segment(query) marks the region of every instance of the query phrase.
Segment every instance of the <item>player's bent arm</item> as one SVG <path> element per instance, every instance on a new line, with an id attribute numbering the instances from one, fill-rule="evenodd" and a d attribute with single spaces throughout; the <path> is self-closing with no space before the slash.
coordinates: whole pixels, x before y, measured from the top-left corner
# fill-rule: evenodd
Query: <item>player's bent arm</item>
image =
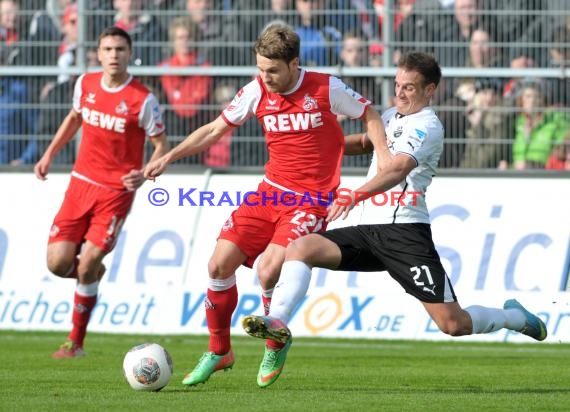
<path id="1" fill-rule="evenodd" d="M 415 159 L 405 154 L 399 154 L 392 157 L 391 161 L 385 165 L 383 169 L 379 168 L 375 176 L 357 189 L 352 191 L 348 196 L 344 196 L 333 203 L 329 209 L 326 220 L 330 222 L 342 217 L 344 220 L 357 203 L 365 200 L 371 197 L 375 194 L 385 192 L 405 180 L 407 176 L 417 165 Z"/>
<path id="2" fill-rule="evenodd" d="M 193 132 L 185 139 L 163 156 L 164 160 L 169 164 L 180 159 L 203 152 L 215 143 L 228 131 L 233 128 L 225 122 L 221 116 L 220 116 L 213 121 L 202 126 Z"/>
<path id="3" fill-rule="evenodd" d="M 153 144 L 154 150 L 149 160 L 149 162 L 153 161 L 163 156 L 168 152 L 169 146 L 166 135 L 164 132 L 159 135 L 151 137 L 149 141 Z"/>
<path id="4" fill-rule="evenodd" d="M 149 162 L 143 170 L 143 174 L 144 178 L 152 180 L 163 173 L 170 164 L 185 157 L 200 153 L 208 148 L 220 139 L 228 131 L 233 127 L 225 122 L 220 115 L 217 119 L 207 124 L 202 126 L 193 132 L 184 140 L 165 154 Z"/>
<path id="5" fill-rule="evenodd" d="M 41 180 L 45 180 L 52 160 L 55 156 L 75 135 L 81 126 L 82 122 L 81 113 L 77 112 L 72 108 L 63 121 L 46 150 L 34 168 L 34 172 L 37 178 Z"/>
<path id="6" fill-rule="evenodd" d="M 53 139 L 46 150 L 43 156 L 47 156 L 51 159 L 73 138 L 81 126 L 82 122 L 81 113 L 77 112 L 72 108 L 65 118 L 55 134 Z"/>
<path id="7" fill-rule="evenodd" d="M 358 155 L 362 154 L 371 153 L 374 148 L 371 142 L 366 133 L 359 133 L 345 136 L 345 148 L 344 155 Z"/>
<path id="8" fill-rule="evenodd" d="M 390 155 L 390 159 L 383 167 L 379 167 L 375 176 L 355 191 L 358 192 L 367 193 L 369 198 L 375 194 L 388 191 L 398 184 L 404 181 L 409 173 L 417 166 L 416 160 L 409 155 L 401 153 L 394 155 Z"/>
<path id="9" fill-rule="evenodd" d="M 391 157 L 387 144 L 385 128 L 380 114 L 369 105 L 363 119 L 367 132 L 367 136 L 371 143 L 375 151 L 378 158 L 379 164 L 383 164 L 387 159 Z"/>
<path id="10" fill-rule="evenodd" d="M 367 106 L 366 110 L 361 118 L 365 127 L 366 133 L 345 136 L 345 155 L 356 155 L 370 153 L 377 147 L 379 151 L 385 147 L 385 150 L 388 150 L 385 137 L 385 131 L 382 119 L 378 112 L 372 106 Z"/>

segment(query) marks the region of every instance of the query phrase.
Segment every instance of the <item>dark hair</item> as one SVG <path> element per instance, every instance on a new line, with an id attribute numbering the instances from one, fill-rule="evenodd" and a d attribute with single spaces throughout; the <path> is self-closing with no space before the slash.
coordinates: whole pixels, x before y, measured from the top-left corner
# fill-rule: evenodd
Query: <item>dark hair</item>
<path id="1" fill-rule="evenodd" d="M 102 39 L 106 37 L 113 36 L 118 36 L 124 38 L 127 42 L 130 50 L 131 48 L 132 50 L 132 40 L 129 34 L 124 30 L 118 27 L 113 26 L 109 27 L 108 27 L 101 32 L 98 38 L 98 47 L 99 47 Z"/>
<path id="2" fill-rule="evenodd" d="M 398 62 L 398 67 L 413 71 L 419 72 L 424 77 L 424 85 L 428 85 L 432 83 L 437 87 L 441 79 L 441 69 L 436 59 L 432 55 L 422 52 L 409 52 L 402 55 Z"/>
<path id="3" fill-rule="evenodd" d="M 257 40 L 253 48 L 254 53 L 272 60 L 281 60 L 288 63 L 299 56 L 300 50 L 300 39 L 297 33 L 289 25 L 281 23 L 273 23 L 265 28 Z"/>

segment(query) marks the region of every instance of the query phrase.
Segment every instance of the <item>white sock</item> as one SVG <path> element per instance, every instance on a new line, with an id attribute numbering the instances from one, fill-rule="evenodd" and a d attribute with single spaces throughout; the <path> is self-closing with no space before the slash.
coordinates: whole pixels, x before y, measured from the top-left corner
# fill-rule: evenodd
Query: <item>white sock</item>
<path id="1" fill-rule="evenodd" d="M 235 272 L 234 274 L 227 278 L 223 279 L 215 279 L 209 278 L 209 288 L 210 290 L 220 292 L 229 289 L 234 285 L 236 284 L 236 279 Z"/>
<path id="2" fill-rule="evenodd" d="M 306 294 L 310 283 L 312 272 L 311 268 L 302 261 L 286 261 L 282 267 L 279 280 L 274 289 L 273 294 L 270 312 L 270 316 L 277 318 L 288 324 L 291 313 Z"/>
<path id="3" fill-rule="evenodd" d="M 89 284 L 83 284 L 77 283 L 76 286 L 76 291 L 78 295 L 89 297 L 87 296 L 96 296 L 98 292 L 99 282 L 100 281 L 96 281 L 96 282 Z"/>
<path id="4" fill-rule="evenodd" d="M 513 309 L 506 310 L 502 309 L 490 308 L 475 305 L 465 308 L 465 309 L 470 315 L 472 322 L 472 334 L 489 333 L 505 328 L 512 330 L 519 331 L 524 327 L 525 321 L 525 317 L 519 310 Z"/>
<path id="5" fill-rule="evenodd" d="M 269 288 L 271 289 L 263 290 L 262 291 L 262 296 L 264 296 L 266 298 L 270 298 L 271 300 L 274 290 L 274 288 Z"/>

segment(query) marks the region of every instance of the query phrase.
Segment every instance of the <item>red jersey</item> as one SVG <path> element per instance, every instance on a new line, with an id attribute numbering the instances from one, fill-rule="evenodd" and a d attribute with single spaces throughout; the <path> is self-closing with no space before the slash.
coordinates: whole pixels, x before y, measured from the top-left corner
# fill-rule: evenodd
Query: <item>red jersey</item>
<path id="1" fill-rule="evenodd" d="M 325 74 L 301 70 L 299 80 L 291 91 L 284 93 L 272 93 L 267 90 L 259 76 L 240 90 L 222 113 L 222 117 L 230 125 L 236 126 L 242 124 L 249 118 L 255 115 L 264 129 L 270 161 L 265 164 L 265 180 L 274 186 L 284 190 L 303 194 L 308 191 L 314 197 L 336 190 L 340 182 L 340 167 L 344 150 L 344 134 L 337 120 L 337 115 L 342 115 L 352 118 L 360 118 L 371 103 L 335 77 Z"/>
<path id="2" fill-rule="evenodd" d="M 158 101 L 148 89 L 131 76 L 121 87 L 111 89 L 105 86 L 102 81 L 103 72 L 85 74 L 79 77 L 75 85 L 73 101 L 73 109 L 82 115 L 82 136 L 79 150 L 72 174 L 76 177 L 110 188 L 125 190 L 120 177 L 135 169 L 141 169 L 143 164 L 145 137 L 159 135 L 164 131 L 164 127 Z"/>

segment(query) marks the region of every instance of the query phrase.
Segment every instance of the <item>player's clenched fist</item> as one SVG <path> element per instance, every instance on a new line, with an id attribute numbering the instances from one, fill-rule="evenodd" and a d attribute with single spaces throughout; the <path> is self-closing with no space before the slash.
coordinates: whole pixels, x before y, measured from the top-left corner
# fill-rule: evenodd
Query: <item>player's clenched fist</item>
<path id="1" fill-rule="evenodd" d="M 143 171 L 143 175 L 145 179 L 153 180 L 157 177 L 161 175 L 166 169 L 169 163 L 162 156 L 161 158 L 151 161 L 144 167 Z"/>

